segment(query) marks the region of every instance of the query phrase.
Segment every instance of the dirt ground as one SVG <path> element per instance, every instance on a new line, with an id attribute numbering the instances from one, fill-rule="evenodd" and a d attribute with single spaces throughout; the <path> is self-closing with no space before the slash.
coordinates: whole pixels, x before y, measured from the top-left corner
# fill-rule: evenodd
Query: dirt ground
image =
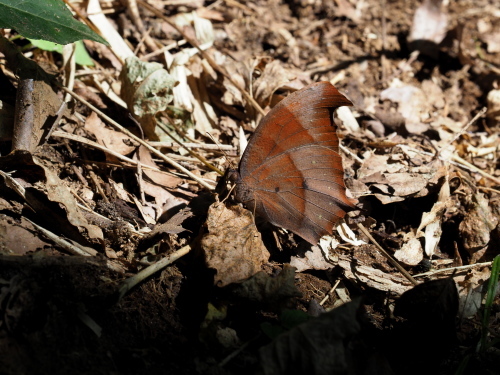
<path id="1" fill-rule="evenodd" d="M 100 1 L 107 23 L 118 32 L 118 41 L 108 33 L 110 46 L 84 41 L 95 66 L 63 65 L 62 55 L 31 47 L 21 38 L 14 41 L 24 54 L 76 94 L 61 113 L 60 104 L 67 91 L 35 79 L 32 101 L 41 132 L 26 149 L 16 149 L 16 131 L 0 133 L 0 374 L 422 374 L 496 374 L 500 360 L 500 312 L 496 273 L 491 283 L 492 264 L 500 249 L 500 10 L 495 1 L 411 2 L 397 0 L 193 1 Z M 213 193 L 221 173 L 237 164 L 242 139 L 251 135 L 262 118 L 259 107 L 267 111 L 286 95 L 316 81 L 329 81 L 352 101 L 353 107 L 336 113 L 346 187 L 357 204 L 330 238 L 313 247 L 297 235 L 258 221 L 256 234 L 251 213 Z M 3 49 L 1 102 L 20 108 L 16 92 L 27 82 L 9 66 L 9 53 Z M 102 21 L 94 20 L 85 0 L 67 2 L 101 31 Z M 172 261 L 133 285 L 134 275 L 170 257 Z M 102 113 L 124 127 L 114 126 Z M 3 31 L 9 39 L 16 31 Z M 47 132 L 47 118 L 54 124 Z M 190 150 L 178 147 L 177 139 Z"/>

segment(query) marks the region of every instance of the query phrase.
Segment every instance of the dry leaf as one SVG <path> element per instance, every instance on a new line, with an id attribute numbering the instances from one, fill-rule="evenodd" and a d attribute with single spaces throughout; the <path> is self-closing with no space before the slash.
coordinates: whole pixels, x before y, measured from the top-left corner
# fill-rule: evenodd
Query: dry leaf
<path id="1" fill-rule="evenodd" d="M 357 249 L 354 255 L 339 254 L 338 264 L 344 271 L 344 276 L 351 281 L 355 283 L 361 283 L 381 291 L 389 291 L 400 295 L 414 286 L 400 273 L 395 271 L 391 267 L 387 266 L 387 261 L 373 246 L 363 245 Z"/>
<path id="2" fill-rule="evenodd" d="M 61 204 L 65 209 L 69 223 L 81 230 L 85 230 L 90 238 L 93 239 L 103 240 L 103 234 L 101 229 L 97 226 L 89 224 L 77 206 L 77 203 L 75 198 L 67 187 L 62 182 L 56 174 L 50 167 L 46 166 L 42 161 L 35 157 L 33 157 L 33 162 L 44 169 L 46 179 L 44 187 L 46 189 L 46 193 L 49 200 Z"/>
<path id="3" fill-rule="evenodd" d="M 95 112 L 92 112 L 87 118 L 85 122 L 85 128 L 95 136 L 98 143 L 122 155 L 127 155 L 134 151 L 136 148 L 133 141 L 125 134 L 106 127 L 105 125 Z M 110 155 L 106 153 L 106 158 Z"/>
<path id="4" fill-rule="evenodd" d="M 134 116 L 141 124 L 147 137 L 152 140 L 158 140 L 164 133 L 160 129 L 156 129 L 156 120 L 154 116 L 159 112 L 164 111 L 173 99 L 172 91 L 177 82 L 159 63 L 154 63 L 142 62 L 136 56 L 127 58 L 123 69 L 120 75 L 122 86 L 121 96 Z"/>
<path id="5" fill-rule="evenodd" d="M 441 226 L 443 216 L 446 210 L 454 204 L 450 199 L 450 187 L 447 177 L 438 195 L 438 201 L 433 206 L 430 212 L 423 212 L 421 222 L 417 230 L 417 234 L 425 227 L 425 252 L 427 256 L 432 257 L 436 250 L 442 233 Z"/>
<path id="6" fill-rule="evenodd" d="M 161 186 L 169 188 L 175 188 L 183 182 L 183 179 L 180 178 L 168 173 L 163 172 L 159 172 L 146 169 L 143 169 L 143 173 L 151 179 L 152 181 Z M 153 167 L 158 168 L 151 155 L 151 152 L 142 145 L 141 145 L 134 156 L 134 160 L 138 160 L 143 164 Z"/>
<path id="7" fill-rule="evenodd" d="M 201 245 L 208 267 L 216 270 L 215 281 L 216 285 L 223 286 L 249 278 L 261 270 L 262 265 L 268 261 L 270 255 L 263 243 L 259 232 L 256 227 L 251 213 L 240 206 L 234 206 L 227 208 L 223 203 L 217 202 L 210 206 L 206 223 L 207 231 L 201 239 Z"/>
<path id="8" fill-rule="evenodd" d="M 484 267 L 479 269 L 471 269 L 465 277 L 461 276 L 456 277 L 459 296 L 459 306 L 460 316 L 462 319 L 470 317 L 476 314 L 479 309 L 481 308 L 484 295 L 491 275 L 491 271 L 489 267 Z"/>
<path id="9" fill-rule="evenodd" d="M 482 193 L 473 194 L 472 200 L 468 204 L 468 214 L 460 224 L 459 226 L 460 238 L 462 238 L 464 247 L 469 253 L 472 256 L 471 263 L 477 262 L 484 254 L 490 241 L 491 231 L 494 230 L 498 223 L 498 217 L 495 216 L 488 204 L 489 202 Z"/>
<path id="10" fill-rule="evenodd" d="M 265 66 L 261 76 L 254 81 L 253 85 L 254 99 L 264 108 L 268 106 L 275 91 L 295 77 L 287 70 L 284 69 L 282 64 L 279 61 L 275 60 L 265 65 Z"/>
<path id="11" fill-rule="evenodd" d="M 134 56 L 133 52 L 117 31 L 112 25 L 103 13 L 98 0 L 89 0 L 87 10 L 88 17 L 91 21 L 98 29 L 100 33 L 110 43 L 110 47 L 119 58 L 123 61 L 129 57 Z"/>
<path id="12" fill-rule="evenodd" d="M 302 272 L 309 269 L 322 270 L 333 268 L 334 264 L 328 262 L 325 258 L 321 249 L 317 246 L 312 246 L 310 250 L 305 252 L 304 257 L 294 256 L 291 257 L 290 265 L 296 268 L 298 272 Z"/>
<path id="13" fill-rule="evenodd" d="M 25 255 L 36 251 L 45 247 L 52 247 L 53 245 L 45 241 L 37 232 L 33 227 L 33 225 L 22 218 L 20 224 L 13 219 L 6 215 L 0 215 L 0 254 L 5 255 Z"/>
<path id="14" fill-rule="evenodd" d="M 407 265 L 414 266 L 418 264 L 422 261 L 423 257 L 423 250 L 421 244 L 419 240 L 415 238 L 412 238 L 407 242 L 398 250 L 394 253 L 394 257 L 399 261 Z"/>
<path id="15" fill-rule="evenodd" d="M 442 42 L 447 32 L 448 20 L 448 16 L 446 12 L 446 5 L 449 3 L 442 0 L 425 0 L 416 11 L 414 17 L 411 31 L 408 40 L 412 42 L 413 48 L 425 53 L 436 58 L 438 51 L 437 46 Z"/>

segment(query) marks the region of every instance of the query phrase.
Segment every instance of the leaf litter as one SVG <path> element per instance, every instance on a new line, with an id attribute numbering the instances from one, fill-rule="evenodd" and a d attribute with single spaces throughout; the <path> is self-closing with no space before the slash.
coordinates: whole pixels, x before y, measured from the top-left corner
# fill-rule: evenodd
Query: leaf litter
<path id="1" fill-rule="evenodd" d="M 61 90 L 37 82 L 32 100 L 39 114 L 35 122 L 9 114 L 7 104 L 19 106 L 14 97 L 2 99 L 2 118 L 15 120 L 12 130 L 0 133 L 2 184 L 0 328 L 11 338 L 22 335 L 21 351 L 1 361 L 4 368 L 58 373 L 79 368 L 75 352 L 92 358 L 91 367 L 123 373 L 159 372 L 180 373 L 246 372 L 283 373 L 363 373 L 379 368 L 384 373 L 418 373 L 430 367 L 441 373 L 455 372 L 466 354 L 486 373 L 490 358 L 472 355 L 476 334 L 487 329 L 492 343 L 498 336 L 498 314 L 493 314 L 488 327 L 478 323 L 487 290 L 491 261 L 498 255 L 500 203 L 498 82 L 488 77 L 499 76 L 498 13 L 488 1 L 456 3 L 428 0 L 419 5 L 365 1 L 316 2 L 312 1 L 198 2 L 172 3 L 128 0 L 129 9 L 115 2 L 68 2 L 91 21 L 109 41 L 110 49 L 90 40 L 84 43 L 97 64 L 92 69 L 69 63 L 77 82 L 60 77 L 64 86 L 78 94 L 58 118 Z M 213 193 L 220 172 L 236 165 L 247 138 L 267 111 L 286 94 L 317 80 L 330 80 L 356 104 L 338 113 L 346 184 L 359 205 L 335 234 L 312 248 L 292 234 L 255 221 L 250 210 L 215 201 Z M 263 323 L 276 325 L 287 310 L 296 311 L 329 311 L 289 327 L 273 340 L 264 335 Z M 63 63 L 53 53 L 35 49 L 31 58 L 56 73 Z M 149 269 L 148 277 L 113 304 L 124 279 Z M 15 83 L 11 49 L 1 47 L 7 61 L 2 73 Z M 64 351 L 66 360 L 55 370 L 45 349 Z M 84 345 L 62 332 L 70 331 L 90 342 L 100 332 L 98 345 Z M 79 247 L 89 260 L 77 261 L 71 246 Z M 129 130 L 130 134 L 111 124 L 99 110 Z M 0 340 L 4 352 L 14 353 L 7 340 Z M 19 142 L 19 135 L 32 132 L 34 138 Z M 395 258 L 411 279 L 392 265 Z M 206 311 L 224 311 L 212 320 Z M 377 251 L 379 245 L 389 254 L 391 261 Z M 413 343 L 404 348 L 394 345 L 403 341 Z M 371 232 L 369 239 L 359 225 Z M 42 98 L 51 98 L 48 108 Z"/>

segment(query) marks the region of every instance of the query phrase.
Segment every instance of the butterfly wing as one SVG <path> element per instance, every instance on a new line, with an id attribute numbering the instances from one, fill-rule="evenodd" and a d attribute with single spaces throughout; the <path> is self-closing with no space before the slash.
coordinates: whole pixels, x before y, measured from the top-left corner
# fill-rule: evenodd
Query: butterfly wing
<path id="1" fill-rule="evenodd" d="M 336 127 L 332 120 L 333 110 L 341 106 L 349 106 L 353 104 L 346 98 L 332 85 L 328 82 L 319 82 L 310 85 L 303 89 L 289 95 L 274 107 L 263 119 L 250 140 L 244 153 L 239 166 L 240 174 L 244 175 L 251 174 L 253 170 L 259 167 L 265 162 L 278 155 L 289 150 L 311 144 L 322 145 L 338 152 L 339 143 L 336 133 Z"/>
<path id="2" fill-rule="evenodd" d="M 326 82 L 320 82 L 290 95 L 273 108 L 260 124 L 249 143 L 241 161 L 239 169 L 240 179 L 237 184 L 236 197 L 259 215 L 273 224 L 292 231 L 315 245 L 320 237 L 331 232 L 334 225 L 353 205 L 351 201 L 345 194 L 345 189 L 341 156 L 338 152 L 338 140 L 332 118 L 332 112 L 336 107 L 352 104 L 330 84 Z"/>

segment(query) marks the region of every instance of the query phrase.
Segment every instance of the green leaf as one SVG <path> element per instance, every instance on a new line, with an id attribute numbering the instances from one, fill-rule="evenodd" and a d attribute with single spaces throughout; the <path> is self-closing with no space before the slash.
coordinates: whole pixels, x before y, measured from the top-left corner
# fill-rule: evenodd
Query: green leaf
<path id="1" fill-rule="evenodd" d="M 77 41 L 76 43 L 75 56 L 75 60 L 77 64 L 84 66 L 95 66 L 92 60 L 84 46 L 83 41 Z M 57 52 L 62 54 L 63 49 L 63 45 L 43 40 L 38 40 L 30 39 L 31 44 L 38 48 L 46 51 Z"/>
<path id="2" fill-rule="evenodd" d="M 88 39 L 107 44 L 105 40 L 82 23 L 73 18 L 71 13 L 62 0 L 0 0 L 0 28 L 9 28 L 14 29 L 19 33 L 24 36 L 31 39 L 41 39 L 61 44 L 67 44 L 84 39 Z"/>

